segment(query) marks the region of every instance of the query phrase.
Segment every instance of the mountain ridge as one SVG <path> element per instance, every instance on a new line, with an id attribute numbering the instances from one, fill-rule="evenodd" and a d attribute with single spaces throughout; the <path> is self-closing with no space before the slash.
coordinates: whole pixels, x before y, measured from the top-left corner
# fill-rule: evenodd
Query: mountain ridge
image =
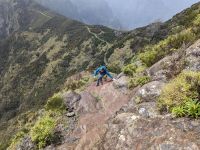
<path id="1" fill-rule="evenodd" d="M 159 20 L 162 21 L 166 21 L 172 17 L 172 16 L 195 3 L 199 0 L 194 0 L 190 1 L 186 0 L 180 1 L 168 1 L 166 2 L 161 0 L 161 1 L 156 0 L 152 1 L 145 0 L 141 1 L 135 0 L 130 0 L 125 2 L 120 0 L 116 1 L 108 0 L 99 1 L 99 0 L 84 2 L 86 1 L 77 0 L 73 1 L 67 0 L 53 1 L 39 0 L 43 5 L 43 6 L 47 7 L 54 10 L 54 11 L 59 12 L 67 17 L 78 20 L 87 24 L 100 25 L 104 25 L 115 29 L 122 30 L 126 30 L 124 31 L 130 30 L 150 24 Z"/>
<path id="2" fill-rule="evenodd" d="M 71 90 L 80 94 L 80 92 L 87 92 L 83 97 L 88 96 L 87 91 L 83 91 L 94 82 L 91 78 L 91 71 L 99 65 L 106 64 L 109 70 L 118 74 L 123 71 L 126 75 L 122 75 L 116 76 L 117 81 L 101 87 L 103 93 L 98 96 L 98 90 L 93 93 L 89 93 L 91 102 L 95 104 L 94 108 L 96 107 L 103 111 L 100 106 L 102 105 L 101 96 L 106 96 L 105 91 L 106 87 L 115 88 L 119 89 L 119 94 L 130 90 L 134 96 L 135 92 L 140 99 L 136 98 L 130 101 L 130 107 L 123 107 L 113 113 L 120 113 L 121 110 L 131 110 L 125 113 L 132 113 L 131 109 L 136 107 L 135 102 L 150 100 L 150 96 L 140 95 L 140 91 L 148 90 L 150 85 L 161 87 L 160 82 L 157 86 L 157 78 L 168 81 L 177 76 L 185 65 L 179 58 L 190 58 L 180 54 L 180 57 L 176 57 L 176 53 L 181 54 L 181 48 L 189 53 L 188 47 L 194 43 L 199 38 L 198 17 L 200 7 L 199 2 L 190 8 L 175 16 L 170 21 L 163 23 L 156 23 L 128 32 L 123 32 L 117 31 L 101 26 L 92 26 L 68 19 L 63 16 L 55 14 L 40 6 L 35 7 L 35 5 L 26 1 L 28 6 L 25 8 L 20 5 L 23 1 L 17 0 L 18 4 L 16 10 L 25 9 L 26 15 L 34 16 L 25 28 L 12 33 L 9 37 L 0 41 L 0 76 L 0 113 L 1 111 L 0 135 L 5 137 L 4 141 L 0 141 L 0 148 L 4 149 L 16 141 L 13 139 L 24 140 L 21 137 L 12 139 L 12 133 L 23 132 L 23 137 L 31 132 L 32 137 L 35 137 L 35 131 L 33 127 L 37 129 L 37 125 L 41 123 L 39 118 L 54 122 L 55 117 L 69 119 L 73 128 L 81 129 L 76 124 L 79 118 L 76 114 L 84 108 L 86 112 L 91 108 L 88 104 L 87 99 L 81 100 L 79 111 L 77 112 L 75 105 L 75 118 L 73 112 L 68 112 L 68 110 L 61 115 L 56 113 L 53 107 L 53 112 L 48 112 L 46 107 L 52 108 L 51 103 L 57 95 L 53 96 L 55 93 L 60 92 L 64 91 L 64 96 L 67 100 L 66 109 L 70 109 L 68 105 L 73 98 L 65 94 Z M 161 68 L 152 66 L 160 61 L 169 55 L 173 55 L 174 57 L 163 63 L 166 70 L 154 70 Z M 175 67 L 174 61 L 182 67 L 177 66 L 176 71 L 170 70 L 171 64 Z M 37 142 L 37 138 L 34 144 L 41 146 L 47 146 L 49 141 L 45 141 L 46 144 Z M 30 141 L 36 138 L 27 137 L 24 139 Z M 35 25 L 31 23 L 34 19 L 38 20 Z M 101 139 L 99 143 L 109 144 Z M 156 80 L 153 85 L 147 83 Z M 80 99 L 75 99 L 78 105 Z M 196 66 L 196 61 L 195 65 L 189 61 L 189 64 Z M 108 134 L 113 131 L 108 129 Z M 124 135 L 119 135 L 122 140 Z M 111 115 L 110 119 L 116 119 Z M 107 97 L 104 101 L 109 102 Z M 33 118 L 33 121 L 26 118 Z M 90 112 L 89 117 L 94 112 Z M 96 87 L 92 86 L 93 91 Z M 63 108 L 58 106 L 59 110 Z M 81 145 L 86 143 L 78 143 Z M 21 14 L 22 19 L 24 14 Z M 118 104 L 113 103 L 113 106 Z M 77 120 L 74 123 L 73 119 Z M 58 93 L 58 100 L 60 100 Z M 32 11 L 33 7 L 35 11 Z"/>

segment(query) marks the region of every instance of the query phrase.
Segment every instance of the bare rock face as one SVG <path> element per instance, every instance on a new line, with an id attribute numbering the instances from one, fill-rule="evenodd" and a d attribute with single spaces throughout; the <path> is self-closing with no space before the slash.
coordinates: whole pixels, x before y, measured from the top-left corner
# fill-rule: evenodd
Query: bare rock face
<path id="1" fill-rule="evenodd" d="M 113 82 L 113 86 L 117 89 L 118 89 L 123 92 L 126 93 L 128 90 L 128 77 L 127 77 L 123 75 L 124 76 L 119 76 L 119 79 L 118 79 Z"/>
<path id="2" fill-rule="evenodd" d="M 183 65 L 181 59 L 182 61 L 182 58 L 180 54 L 179 53 L 175 53 L 170 56 L 168 56 L 164 58 L 156 63 L 151 67 L 147 70 L 148 75 L 154 80 L 159 80 L 166 81 L 172 77 L 177 74 L 181 71 Z"/>
<path id="3" fill-rule="evenodd" d="M 96 87 L 94 83 L 85 89 L 84 92 L 80 93 L 80 97 L 73 93 L 72 96 L 67 96 L 72 98 L 72 100 L 74 96 L 78 98 L 74 98 L 77 103 L 75 111 L 76 111 L 79 117 L 78 116 L 78 121 L 76 127 L 68 136 L 69 141 L 68 139 L 63 145 L 57 147 L 58 150 L 72 149 L 81 150 L 88 150 L 93 149 L 98 142 L 101 141 L 107 130 L 107 126 L 106 123 L 110 118 L 114 117 L 116 113 L 120 110 L 120 108 L 127 104 L 130 98 L 120 90 L 120 88 L 116 89 L 113 85 L 112 82 L 106 81 L 103 86 Z M 77 101 L 76 100 L 81 97 L 81 99 Z M 77 139 L 74 142 L 73 139 Z"/>
<path id="4" fill-rule="evenodd" d="M 4 38 L 8 36 L 15 31 L 17 31 L 18 30 L 20 26 L 18 22 L 18 18 L 17 14 L 14 13 L 14 3 L 10 3 L 7 1 L 1 2 L 0 0 L 0 38 Z"/>
<path id="5" fill-rule="evenodd" d="M 138 90 L 132 99 L 134 101 L 137 103 L 147 102 L 151 102 L 154 101 L 154 103 L 160 94 L 162 89 L 162 87 L 166 84 L 160 81 L 154 81 L 152 82 L 151 82 L 145 85 Z"/>
<path id="6" fill-rule="evenodd" d="M 88 113 L 93 113 L 98 112 L 98 111 L 100 108 L 100 104 L 98 103 L 99 99 L 88 92 L 84 92 L 82 93 L 81 94 L 81 99 L 78 106 L 77 112 L 82 115 Z"/>
<path id="7" fill-rule="evenodd" d="M 186 69 L 189 70 L 196 71 L 200 71 L 200 40 L 197 41 L 197 42 L 186 50 Z"/>
<path id="8" fill-rule="evenodd" d="M 23 138 L 20 144 L 17 148 L 19 150 L 33 150 L 37 149 L 36 145 L 32 142 L 31 138 L 27 136 L 28 137 Z"/>
<path id="9" fill-rule="evenodd" d="M 78 102 L 80 101 L 81 97 L 82 96 L 77 93 L 72 91 L 73 92 L 64 93 L 63 95 L 64 103 L 66 107 L 66 108 L 68 111 L 69 112 L 73 112 L 74 109 L 77 109 Z"/>
<path id="10" fill-rule="evenodd" d="M 141 116 L 148 118 L 152 118 L 156 117 L 160 114 L 157 108 L 156 102 L 145 102 L 147 103 L 142 103 L 138 105 L 136 105 L 137 114 L 139 114 Z"/>
<path id="11" fill-rule="evenodd" d="M 144 150 L 148 149 L 153 150 L 157 149 L 164 150 L 173 150 L 188 149 L 195 150 L 199 149 L 200 144 L 199 136 L 199 132 L 200 128 L 198 126 L 200 122 L 198 121 L 193 125 L 189 119 L 172 119 L 168 116 L 159 117 L 152 119 L 146 119 L 137 115 L 129 113 L 123 113 L 116 116 L 109 124 L 109 129 L 104 138 L 102 145 L 101 144 L 102 149 L 108 150 L 112 149 L 119 150 Z"/>

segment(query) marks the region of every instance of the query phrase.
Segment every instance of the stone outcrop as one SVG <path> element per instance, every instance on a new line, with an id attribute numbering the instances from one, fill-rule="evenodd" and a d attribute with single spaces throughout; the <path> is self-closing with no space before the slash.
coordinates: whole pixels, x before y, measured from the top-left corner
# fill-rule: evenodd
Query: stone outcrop
<path id="1" fill-rule="evenodd" d="M 155 81 L 151 82 L 145 85 L 138 89 L 138 90 L 132 99 L 134 101 L 137 103 L 148 102 L 150 102 L 154 101 L 154 103 L 160 94 L 162 89 L 162 88 L 165 84 L 164 82 L 160 81 Z"/>
<path id="2" fill-rule="evenodd" d="M 108 132 L 105 135 L 103 141 L 99 147 L 99 149 L 110 150 L 110 149 L 121 150 L 144 150 L 148 149 L 153 150 L 157 149 L 162 150 L 173 150 L 188 149 L 195 150 L 199 149 L 200 144 L 199 143 L 199 127 L 200 123 L 198 119 L 198 121 L 192 121 L 188 119 L 173 119 L 169 116 L 158 117 L 151 119 L 146 119 L 140 116 L 130 113 L 123 113 L 118 115 L 108 124 L 109 128 Z"/>
<path id="3" fill-rule="evenodd" d="M 69 128 L 65 131 L 61 124 L 57 127 L 60 139 L 62 139 L 61 143 L 49 146 L 45 149 L 50 150 L 56 149 L 57 150 L 114 150 L 144 150 L 148 149 L 153 150 L 157 149 L 162 150 L 178 150 L 183 149 L 194 150 L 198 150 L 200 146 L 200 127 L 200 121 L 187 118 L 175 118 L 169 114 L 160 114 L 157 107 L 157 101 L 165 84 L 182 69 L 183 71 L 182 61 L 188 60 L 187 66 L 185 69 L 196 71 L 198 71 L 200 46 L 199 45 L 200 41 L 197 41 L 194 45 L 184 50 L 178 52 L 166 57 L 151 67 L 147 70 L 148 74 L 153 78 L 153 81 L 132 90 L 128 90 L 128 82 L 129 78 L 122 74 L 119 75 L 115 81 L 107 81 L 102 85 L 98 87 L 93 83 L 87 87 L 80 93 L 74 92 L 63 93 L 64 103 L 68 112 L 66 115 L 68 122 Z M 32 146 L 30 139 L 24 139 L 21 146 L 28 148 Z"/>
<path id="4" fill-rule="evenodd" d="M 200 40 L 197 41 L 197 42 L 186 50 L 186 69 L 189 70 L 196 71 L 200 71 Z"/>
<path id="5" fill-rule="evenodd" d="M 182 56 L 184 52 L 181 52 L 181 54 L 177 52 L 169 56 L 167 56 L 156 63 L 148 69 L 147 70 L 148 75 L 153 79 L 151 80 L 159 80 L 166 81 L 168 80 L 179 73 L 182 69 L 184 65 L 183 63 Z"/>
<path id="6" fill-rule="evenodd" d="M 76 108 L 73 110 L 77 113 L 78 117 L 79 115 L 77 124 L 75 128 L 72 132 L 72 133 L 68 135 L 67 139 L 75 139 L 75 141 L 71 143 L 70 141 L 66 141 L 65 144 L 62 145 L 56 148 L 59 150 L 67 150 L 71 149 L 84 150 L 82 149 L 88 150 L 93 148 L 101 139 L 106 132 L 107 131 L 107 127 L 106 123 L 110 118 L 114 117 L 117 112 L 118 111 L 119 111 L 121 107 L 125 106 L 128 102 L 130 98 L 120 90 L 121 88 L 122 87 L 115 88 L 112 83 L 112 82 L 107 81 L 103 86 L 96 87 L 94 83 L 85 89 L 80 95 L 81 97 L 79 101 L 75 101 L 77 102 Z M 120 82 L 122 81 L 120 80 L 125 80 L 126 79 L 116 80 Z M 73 95 L 77 95 L 75 94 L 70 94 Z"/>

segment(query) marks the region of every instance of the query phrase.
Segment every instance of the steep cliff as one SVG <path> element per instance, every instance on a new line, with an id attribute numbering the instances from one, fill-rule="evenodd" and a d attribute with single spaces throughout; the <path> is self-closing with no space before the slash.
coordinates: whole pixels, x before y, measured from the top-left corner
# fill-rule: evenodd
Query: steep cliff
<path id="1" fill-rule="evenodd" d="M 18 1 L 6 1 L 7 12 L 13 11 L 21 17 L 15 17 L 15 22 L 19 22 L 15 31 L 3 33 L 0 44 L 0 138 L 0 149 L 5 149 L 8 145 L 10 149 L 36 149 L 41 148 L 56 149 L 121 149 L 125 147 L 129 149 L 166 148 L 177 149 L 190 147 L 194 149 L 199 147 L 197 138 L 193 138 L 188 135 L 198 136 L 198 121 L 186 119 L 175 119 L 170 115 L 189 117 L 199 117 L 198 110 L 192 113 L 189 109 L 189 105 L 199 109 L 197 101 L 199 97 L 199 53 L 200 21 L 199 16 L 200 4 L 198 3 L 174 17 L 166 23 L 157 23 L 128 32 L 118 32 L 102 26 L 89 26 L 79 22 L 71 20 L 54 13 L 31 1 L 16 0 Z M 105 63 L 110 71 L 115 73 L 114 77 L 118 80 L 112 82 L 107 81 L 102 87 L 96 87 L 94 81 L 91 77 L 91 72 L 95 67 Z M 7 26 L 2 26 L 2 30 L 8 31 Z M 4 3 L 0 3 L 0 7 L 6 7 Z M 180 141 L 175 140 L 179 134 Z M 173 131 L 171 136 L 168 131 Z"/>

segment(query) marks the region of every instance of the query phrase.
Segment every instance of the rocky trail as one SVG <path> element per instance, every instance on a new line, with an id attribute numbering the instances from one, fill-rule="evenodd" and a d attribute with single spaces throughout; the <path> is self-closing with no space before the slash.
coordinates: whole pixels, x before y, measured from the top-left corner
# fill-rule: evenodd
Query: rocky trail
<path id="1" fill-rule="evenodd" d="M 157 102 L 163 87 L 170 81 L 169 77 L 178 74 L 179 69 L 188 70 L 199 71 L 200 53 L 200 41 L 198 41 L 188 48 L 185 49 L 167 56 L 146 70 L 148 75 L 152 80 L 148 83 L 142 86 L 139 86 L 133 89 L 128 89 L 128 82 L 129 78 L 123 74 L 123 73 L 117 76 L 115 81 L 106 81 L 103 85 L 96 87 L 96 83 L 94 82 L 86 87 L 81 92 L 69 91 L 63 94 L 64 103 L 68 111 L 63 117 L 68 119 L 68 125 L 67 129 L 62 127 L 62 123 L 58 126 L 58 130 L 62 138 L 62 142 L 58 144 L 48 146 L 44 150 L 199 150 L 200 144 L 200 120 L 185 117 L 183 118 L 176 118 L 170 114 L 162 114 L 158 111 Z M 187 60 L 187 65 L 181 66 L 181 62 Z M 25 144 L 28 148 L 30 144 Z"/>
<path id="2" fill-rule="evenodd" d="M 113 85 L 117 83 L 109 82 L 109 81 L 104 83 L 104 85 L 97 87 L 96 88 L 95 83 L 86 88 L 87 89 L 83 92 L 79 94 L 81 98 L 78 104 L 76 104 L 76 111 L 79 115 L 78 123 L 76 129 L 72 132 L 70 136 L 74 138 L 79 140 L 78 144 L 73 146 L 73 144 L 69 146 L 68 142 L 57 149 L 81 149 L 79 150 L 88 149 L 92 149 L 101 139 L 105 133 L 106 131 L 107 126 L 105 125 L 107 121 L 111 118 L 115 116 L 117 111 L 128 103 L 129 97 L 127 94 L 113 86 Z"/>
<path id="3" fill-rule="evenodd" d="M 141 87 L 138 87 L 133 90 L 128 90 L 128 78 L 122 74 L 115 82 L 106 82 L 103 86 L 96 87 L 94 83 L 86 88 L 81 94 L 73 93 L 69 94 L 65 97 L 65 101 L 70 101 L 71 105 L 78 116 L 77 124 L 74 128 L 71 133 L 67 135 L 66 139 L 69 139 L 63 144 L 55 149 L 62 150 L 74 149 L 79 150 L 138 150 L 145 150 L 149 149 L 154 150 L 198 150 L 200 146 L 200 121 L 198 120 L 187 118 L 175 118 L 169 114 L 160 114 L 157 109 L 156 101 L 160 94 L 162 87 L 166 84 L 169 73 L 174 74 L 176 73 L 177 69 L 172 69 L 171 66 L 176 67 L 180 65 L 179 61 L 181 61 L 183 56 L 176 53 L 166 57 L 147 70 L 149 74 L 154 80 Z M 196 54 L 200 51 L 199 46 L 200 42 L 198 40 L 195 44 L 185 50 L 186 56 L 184 56 L 188 61 L 188 65 L 185 69 L 190 69 L 190 67 L 199 64 L 199 58 Z M 162 68 L 159 64 L 168 64 L 168 67 Z M 153 75 L 151 73 L 153 69 Z"/>

